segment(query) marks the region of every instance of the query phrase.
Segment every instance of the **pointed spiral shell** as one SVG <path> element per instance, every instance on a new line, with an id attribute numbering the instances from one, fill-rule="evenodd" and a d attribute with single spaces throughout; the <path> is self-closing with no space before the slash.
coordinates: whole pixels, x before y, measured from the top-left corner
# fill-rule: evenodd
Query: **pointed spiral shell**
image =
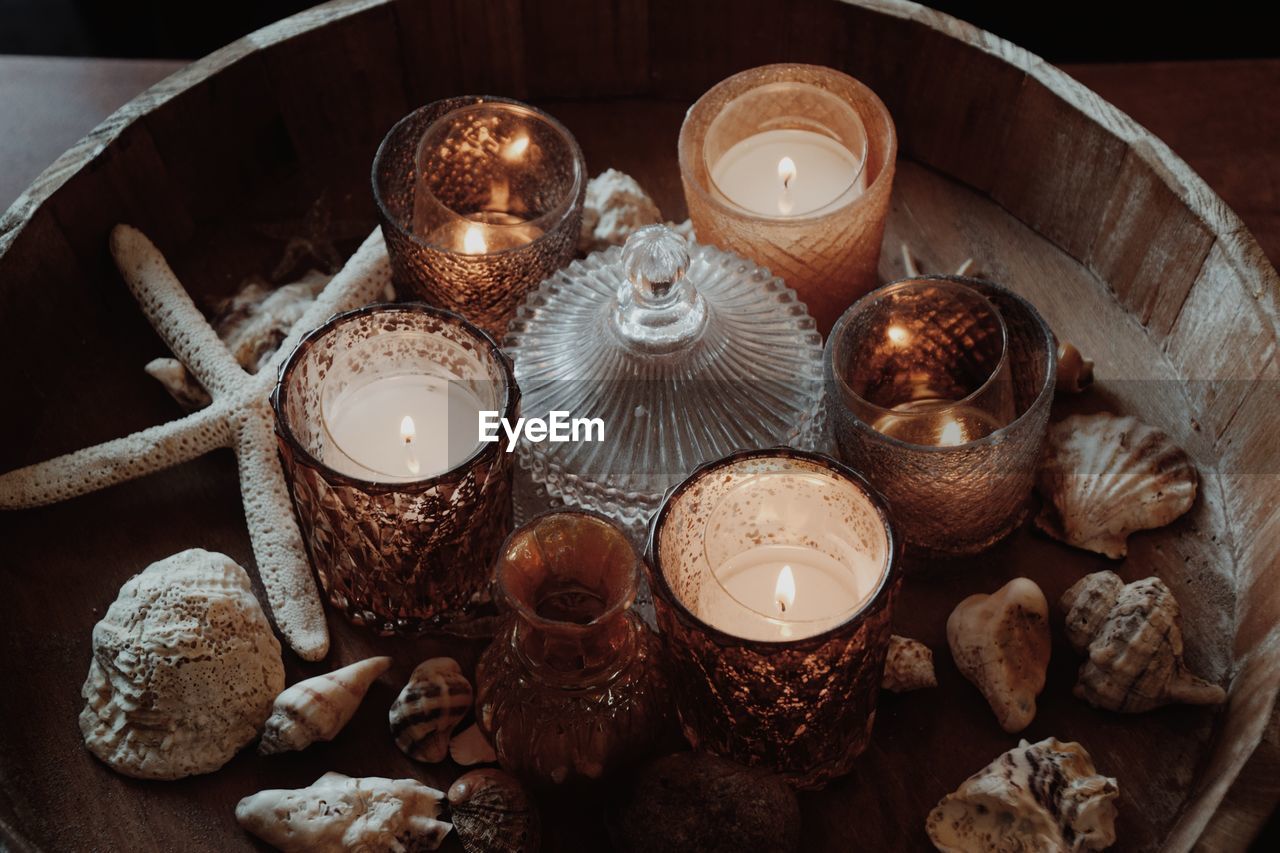
<path id="1" fill-rule="evenodd" d="M 390 710 L 389 719 L 392 734 L 401 750 L 415 760 L 429 763 L 442 761 L 448 753 L 451 733 L 471 709 L 473 697 L 472 687 L 455 660 L 446 656 L 426 660 L 416 668 Z"/>
<path id="2" fill-rule="evenodd" d="M 316 741 L 331 741 L 352 718 L 373 682 L 391 666 L 391 657 L 373 657 L 349 665 L 340 669 L 296 683 L 281 693 L 275 700 L 258 748 L 259 754 L 268 755 L 304 749 Z"/>

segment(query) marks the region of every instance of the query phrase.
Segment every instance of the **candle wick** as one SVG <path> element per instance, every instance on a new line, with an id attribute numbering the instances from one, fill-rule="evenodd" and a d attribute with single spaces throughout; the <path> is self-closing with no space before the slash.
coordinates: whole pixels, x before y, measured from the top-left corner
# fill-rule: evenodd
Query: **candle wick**
<path id="1" fill-rule="evenodd" d="M 779 609 L 781 613 L 785 613 L 787 608 L 786 607 L 786 602 L 780 599 L 777 602 Z"/>

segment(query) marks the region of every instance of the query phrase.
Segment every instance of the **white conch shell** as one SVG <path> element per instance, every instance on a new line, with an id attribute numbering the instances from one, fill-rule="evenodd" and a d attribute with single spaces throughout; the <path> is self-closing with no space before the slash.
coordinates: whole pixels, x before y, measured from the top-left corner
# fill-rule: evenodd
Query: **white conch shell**
<path id="1" fill-rule="evenodd" d="M 391 657 L 372 657 L 325 674 L 301 681 L 284 690 L 274 701 L 271 714 L 267 720 L 258 751 L 263 755 L 303 749 L 316 741 L 331 741 L 352 718 L 372 683 L 389 668 L 392 662 Z"/>
<path id="2" fill-rule="evenodd" d="M 1188 456 L 1165 433 L 1130 416 L 1103 414 L 1070 416 L 1050 428 L 1047 446 L 1037 476 L 1037 487 L 1045 502 L 1035 524 L 1052 536 L 1077 547 L 1118 559 L 1127 555 L 1127 536 L 1135 531 L 1159 527 L 1171 522 L 1192 508 L 1197 490 L 1197 474 Z"/>
<path id="3" fill-rule="evenodd" d="M 947 621 L 948 641 L 957 666 L 963 675 L 978 687 L 990 705 L 1003 729 L 1011 733 L 1021 731 L 1033 720 L 1036 712 L 1036 697 L 1044 687 L 1051 648 L 1047 602 L 1040 588 L 1028 578 L 1015 578 L 993 594 L 969 596 L 957 605 Z"/>
<path id="4" fill-rule="evenodd" d="M 451 738 L 449 746 L 449 756 L 453 762 L 461 766 L 470 766 L 478 764 L 491 763 L 498 761 L 495 750 L 484 733 L 477 724 L 473 724 Z"/>
<path id="5" fill-rule="evenodd" d="M 431 763 L 443 760 L 448 753 L 450 737 L 455 727 L 470 710 L 473 699 L 472 687 L 455 660 L 447 656 L 425 660 L 416 668 L 390 710 L 389 717 L 391 731 L 400 749 L 415 760 Z"/>
<path id="6" fill-rule="evenodd" d="M 82 693 L 86 703 L 78 721 L 87 747 L 101 760 L 125 775 L 150 779 L 173 779 L 217 770 L 256 737 L 285 681 L 281 649 L 253 592 L 246 572 L 227 556 L 193 548 L 152 564 L 122 585 L 119 596 L 93 630 L 93 659 Z"/>
<path id="7" fill-rule="evenodd" d="M 306 788 L 294 790 L 265 790 L 241 799 L 236 808 L 236 819 L 243 828 L 286 853 L 344 853 L 350 851 L 400 853 L 437 849 L 453 825 L 439 820 L 444 794 L 412 779 L 392 779 L 377 777 L 352 778 L 331 771 Z"/>
<path id="8" fill-rule="evenodd" d="M 1190 673 L 1184 666 L 1179 604 L 1162 580 L 1153 576 L 1126 585 L 1114 572 L 1104 571 L 1087 575 L 1066 591 L 1061 600 L 1068 640 L 1077 651 L 1088 654 L 1088 659 L 1081 667 L 1074 693 L 1094 706 L 1121 712 L 1140 712 L 1171 703 L 1211 705 L 1225 702 L 1225 690 Z"/>
<path id="9" fill-rule="evenodd" d="M 1033 745 L 1024 740 L 968 779 L 939 803 L 926 819 L 926 830 L 937 849 L 946 853 L 1071 853 L 1104 849 L 1115 842 L 1117 780 L 1098 774 L 1087 751 L 1080 744 L 1048 738 Z"/>
<path id="10" fill-rule="evenodd" d="M 929 647 L 919 641 L 897 635 L 891 635 L 881 687 L 890 691 L 899 693 L 937 686 L 932 653 Z"/>

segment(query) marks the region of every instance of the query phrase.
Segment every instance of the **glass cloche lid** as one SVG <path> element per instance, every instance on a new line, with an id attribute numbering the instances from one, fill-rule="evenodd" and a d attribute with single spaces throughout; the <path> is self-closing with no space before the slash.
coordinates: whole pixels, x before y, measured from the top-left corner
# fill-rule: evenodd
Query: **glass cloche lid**
<path id="1" fill-rule="evenodd" d="M 512 358 L 523 397 L 522 417 L 548 419 L 558 412 L 567 441 L 522 442 L 518 448 L 522 467 L 552 500 L 610 515 L 640 535 L 668 489 L 701 464 L 740 449 L 807 443 L 820 427 L 822 390 L 822 339 L 806 309 L 781 279 L 735 254 L 691 243 L 666 226 L 649 226 L 632 235 L 624 247 L 600 251 L 553 275 L 531 294 L 510 325 L 503 347 Z"/>

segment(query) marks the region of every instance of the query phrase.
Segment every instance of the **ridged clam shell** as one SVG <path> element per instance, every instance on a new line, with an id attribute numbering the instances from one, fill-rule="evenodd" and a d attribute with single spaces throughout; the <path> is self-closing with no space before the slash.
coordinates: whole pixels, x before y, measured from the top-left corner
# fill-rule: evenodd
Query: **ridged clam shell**
<path id="1" fill-rule="evenodd" d="M 119 595 L 93 630 L 93 658 L 82 693 L 86 703 L 78 719 L 87 748 L 119 773 L 145 779 L 174 779 L 216 770 L 256 737 L 285 681 L 281 650 L 244 570 L 227 556 L 193 548 L 152 564 L 122 585 Z"/>
<path id="2" fill-rule="evenodd" d="M 466 853 L 536 853 L 540 843 L 540 818 L 537 809 L 522 786 L 515 778 L 501 770 L 487 768 L 469 771 L 455 781 L 447 795 L 456 833 Z"/>
<path id="3" fill-rule="evenodd" d="M 969 596 L 957 605 L 947 621 L 947 638 L 957 667 L 966 678 L 978 687 L 996 715 L 1000 725 L 1007 732 L 1019 732 L 1032 722 L 1036 713 L 1036 698 L 1044 687 L 1051 650 L 1048 604 L 1038 585 L 1026 578 L 1016 578 L 990 595 L 981 594 Z"/>
<path id="4" fill-rule="evenodd" d="M 411 779 L 392 779 L 377 777 L 353 778 L 331 771 L 306 788 L 291 790 L 264 790 L 243 799 L 236 805 L 236 819 L 243 828 L 285 853 L 328 853 L 401 851 L 405 853 L 436 850 L 453 826 L 438 819 L 443 805 L 443 793 Z"/>
<path id="5" fill-rule="evenodd" d="M 1024 740 L 964 782 L 956 791 L 943 799 L 927 818 L 926 831 L 937 849 L 946 853 L 1072 853 L 1104 849 L 1115 842 L 1117 780 L 1098 774 L 1087 751 L 1080 744 L 1048 738 L 1033 745 Z"/>
<path id="6" fill-rule="evenodd" d="M 303 749 L 316 741 L 331 741 L 352 718 L 373 682 L 391 666 L 391 657 L 372 657 L 334 671 L 299 682 L 288 688 L 274 700 L 271 716 L 267 720 L 258 751 L 263 755 Z"/>
<path id="7" fill-rule="evenodd" d="M 447 657 L 427 659 L 416 668 L 390 710 L 389 719 L 392 733 L 400 749 L 415 760 L 431 763 L 443 760 L 448 753 L 450 734 L 471 708 L 473 699 L 472 687 L 455 660 Z"/>
<path id="8" fill-rule="evenodd" d="M 1071 416 L 1050 428 L 1046 450 L 1037 475 L 1037 487 L 1045 503 L 1035 522 L 1043 531 L 1069 544 L 1117 559 L 1127 555 L 1127 536 L 1136 531 L 1158 527 L 1168 524 L 1189 510 L 1195 500 L 1198 476 L 1188 456 L 1165 433 L 1132 417 L 1102 414 Z"/>
<path id="9" fill-rule="evenodd" d="M 1190 673 L 1185 666 L 1179 604 L 1162 580 L 1153 576 L 1126 585 L 1114 572 L 1105 571 L 1088 575 L 1066 591 L 1059 605 L 1065 614 L 1066 636 L 1076 650 L 1089 656 L 1080 669 L 1075 694 L 1095 706 L 1119 712 L 1141 712 L 1172 703 L 1213 705 L 1226 701 L 1223 689 Z"/>

